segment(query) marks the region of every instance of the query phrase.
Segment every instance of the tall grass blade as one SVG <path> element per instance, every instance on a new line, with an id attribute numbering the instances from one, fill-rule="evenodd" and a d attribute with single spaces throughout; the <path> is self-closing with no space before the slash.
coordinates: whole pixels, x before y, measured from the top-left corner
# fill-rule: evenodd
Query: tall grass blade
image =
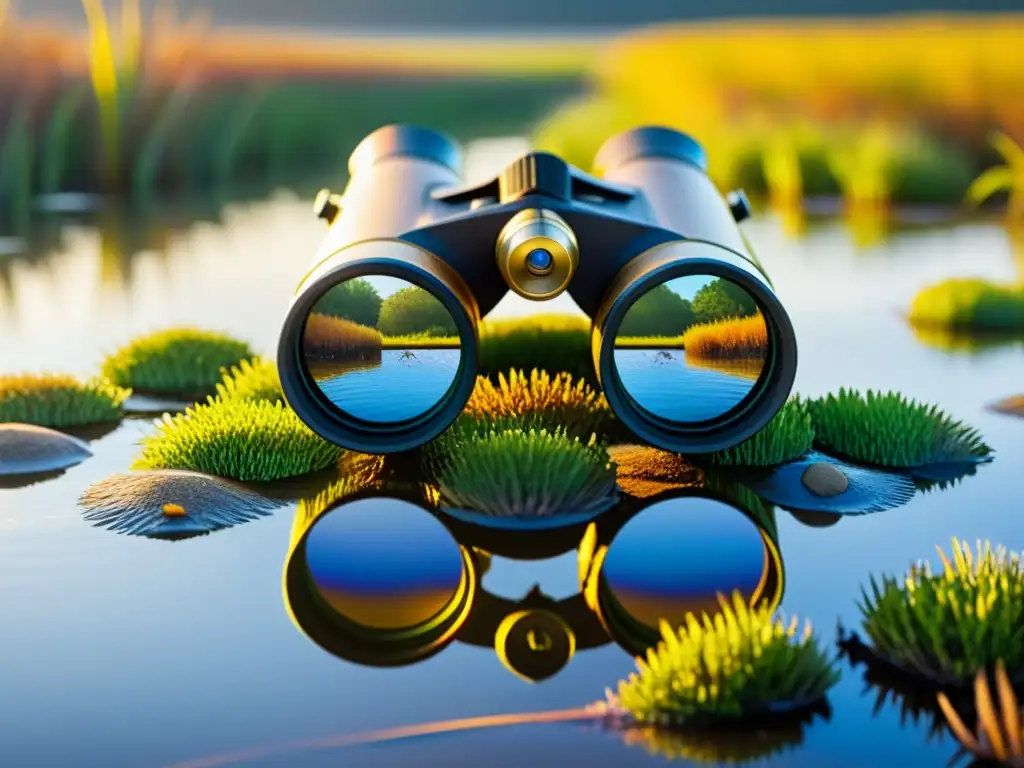
<path id="1" fill-rule="evenodd" d="M 41 166 L 40 186 L 42 194 L 52 194 L 60 192 L 69 151 L 71 138 L 75 127 L 75 119 L 85 100 L 86 92 L 83 88 L 79 87 L 65 92 L 61 95 L 45 130 L 40 160 Z"/>

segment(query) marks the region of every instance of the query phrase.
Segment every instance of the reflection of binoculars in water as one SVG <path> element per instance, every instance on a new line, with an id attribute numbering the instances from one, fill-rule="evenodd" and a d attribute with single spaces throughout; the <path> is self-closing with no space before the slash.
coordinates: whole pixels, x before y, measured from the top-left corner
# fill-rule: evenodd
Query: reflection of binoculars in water
<path id="1" fill-rule="evenodd" d="M 796 342 L 790 320 L 736 223 L 750 214 L 741 191 L 722 198 L 708 176 L 704 150 L 689 136 L 660 127 L 639 128 L 608 139 L 595 158 L 603 178 L 591 176 L 548 153 L 529 153 L 512 162 L 496 178 L 477 186 L 460 186 L 460 150 L 445 136 L 417 126 L 388 126 L 367 136 L 349 158 L 350 181 L 343 197 L 322 192 L 316 208 L 331 228 L 300 287 L 282 327 L 277 359 L 286 400 L 309 427 L 335 444 L 371 454 L 411 449 L 441 434 L 462 410 L 474 388 L 477 370 L 478 323 L 510 289 L 527 300 L 546 301 L 566 292 L 593 321 L 592 354 L 598 380 L 615 415 L 641 439 L 669 451 L 700 453 L 725 449 L 751 436 L 770 421 L 789 395 L 796 372 Z"/>
<path id="2" fill-rule="evenodd" d="M 502 556 L 483 549 L 473 529 L 441 515 L 425 495 L 384 496 L 366 492 L 354 493 L 324 510 L 297 514 L 284 574 L 285 601 L 295 623 L 311 639 L 334 656 L 368 666 L 404 666 L 424 661 L 456 643 L 493 649 L 508 670 L 529 681 L 544 680 L 560 671 L 577 651 L 614 643 L 636 656 L 658 643 L 661 619 L 678 627 L 688 613 L 715 612 L 717 595 L 738 591 L 753 605 L 777 606 L 784 590 L 784 573 L 772 511 L 759 503 L 750 509 L 724 494 L 690 489 L 669 491 L 647 499 L 634 499 L 575 530 L 575 539 L 565 538 L 564 551 L 578 550 L 578 593 L 555 600 L 537 586 L 520 599 L 501 597 L 484 586 L 493 559 L 532 560 L 529 567 L 544 571 L 555 566 L 536 559 L 537 533 L 505 541 Z"/>

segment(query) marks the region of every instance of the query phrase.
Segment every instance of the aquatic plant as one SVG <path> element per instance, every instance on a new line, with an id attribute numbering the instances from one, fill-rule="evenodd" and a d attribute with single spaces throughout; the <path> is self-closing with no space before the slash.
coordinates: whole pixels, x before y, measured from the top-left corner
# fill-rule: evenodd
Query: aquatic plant
<path id="1" fill-rule="evenodd" d="M 114 475 L 89 486 L 79 498 L 85 520 L 93 525 L 129 535 L 176 538 L 199 535 L 241 524 L 268 515 L 283 503 L 265 497 L 241 485 L 222 478 L 189 471 L 168 470 Z"/>
<path id="2" fill-rule="evenodd" d="M 838 393 L 806 402 L 815 430 L 815 442 L 826 452 L 861 463 L 894 468 L 913 468 L 938 463 L 971 463 L 990 458 L 992 451 L 975 429 L 951 418 L 935 406 L 924 405 L 894 392 L 883 394 L 868 390 L 866 394 L 843 388 Z"/>
<path id="3" fill-rule="evenodd" d="M 954 278 L 923 289 L 912 301 L 907 318 L 914 326 L 933 327 L 955 330 L 967 330 L 993 332 L 1024 332 L 1024 285 L 1001 285 L 977 278 Z"/>
<path id="4" fill-rule="evenodd" d="M 648 652 L 646 660 L 637 658 L 637 671 L 619 685 L 616 693 L 607 692 L 612 707 L 626 712 L 640 724 L 668 725 L 707 720 L 731 720 L 808 707 L 821 701 L 839 679 L 839 673 L 813 637 L 809 622 L 798 637 L 798 622 L 795 616 L 788 625 L 766 607 L 751 610 L 740 593 L 735 592 L 730 601 L 719 595 L 721 611 L 713 616 L 705 614 L 700 619 L 689 613 L 685 624 L 676 630 L 663 621 L 661 625 L 662 641 Z"/>
<path id="5" fill-rule="evenodd" d="M 984 668 L 977 673 L 974 684 L 975 700 L 978 722 L 976 733 L 971 733 L 950 702 L 945 693 L 941 692 L 936 697 L 951 730 L 962 745 L 961 753 L 968 752 L 980 759 L 994 761 L 1011 768 L 1024 768 L 1024 728 L 1022 722 L 1023 715 L 1004 663 L 1000 660 L 996 663 L 994 673 L 1000 708 L 996 708 Z"/>
<path id="6" fill-rule="evenodd" d="M 338 358 L 366 353 L 379 352 L 382 347 L 383 337 L 377 329 L 360 325 L 351 321 L 317 313 L 310 313 L 306 323 L 303 336 L 303 353 L 308 356 L 317 357 L 325 359 Z"/>
<path id="7" fill-rule="evenodd" d="M 531 422 L 532 426 L 553 429 L 562 426 L 570 435 L 587 438 L 592 434 L 604 435 L 614 418 L 603 395 L 593 389 L 583 380 L 574 381 L 570 374 L 558 373 L 553 376 L 544 371 L 533 369 L 528 377 L 520 370 L 510 370 L 507 379 L 505 373 L 498 373 L 496 386 L 489 378 L 480 376 L 464 410 L 465 414 L 476 419 L 514 419 L 530 416 L 535 417 Z"/>
<path id="8" fill-rule="evenodd" d="M 773 419 L 762 429 L 746 440 L 730 448 L 700 457 L 714 466 L 754 467 L 778 466 L 800 458 L 811 450 L 815 436 L 815 432 L 810 415 L 804 403 L 795 398 L 786 402 Z"/>
<path id="9" fill-rule="evenodd" d="M 239 399 L 278 402 L 285 402 L 276 363 L 272 360 L 265 358 L 256 358 L 252 360 L 245 360 L 225 373 L 221 382 L 216 385 L 217 397 L 221 400 Z"/>
<path id="10" fill-rule="evenodd" d="M 172 416 L 168 414 L 156 422 L 156 432 L 143 439 L 141 451 L 131 468 L 138 470 L 165 469 L 182 469 L 245 481 L 269 481 L 302 475 L 324 469 L 340 459 L 342 450 L 313 433 L 295 413 L 280 403 L 239 399 L 223 401 L 210 399 L 206 404 L 193 406 L 183 413 Z"/>
<path id="11" fill-rule="evenodd" d="M 716 359 L 753 358 L 763 358 L 767 353 L 769 342 L 767 328 L 763 317 L 758 313 L 751 316 L 739 318 L 731 318 L 693 326 L 683 334 L 682 344 L 688 358 Z"/>
<path id="12" fill-rule="evenodd" d="M 974 180 L 967 192 L 966 199 L 969 205 L 978 205 L 998 192 L 1005 191 L 1009 193 L 1007 214 L 1010 219 L 1024 217 L 1024 150 L 1008 135 L 1000 130 L 990 134 L 989 142 L 1004 159 L 1006 164 L 989 168 Z"/>
<path id="13" fill-rule="evenodd" d="M 436 483 L 444 499 L 452 506 L 493 516 L 533 518 L 585 511 L 597 505 L 613 503 L 615 496 L 616 468 L 594 435 L 586 442 L 568 436 L 564 430 L 510 429 L 499 425 L 487 427 L 473 420 L 459 419 L 437 442 L 435 450 Z"/>
<path id="14" fill-rule="evenodd" d="M 761 156 L 763 173 L 769 192 L 772 206 L 781 210 L 800 208 L 804 202 L 803 177 L 798 149 L 786 133 L 778 132 L 766 142 Z"/>
<path id="15" fill-rule="evenodd" d="M 119 421 L 124 414 L 123 405 L 131 392 L 102 380 L 83 382 L 72 376 L 57 374 L 0 375 L 0 422 L 13 422 L 60 428 Z"/>
<path id="16" fill-rule="evenodd" d="M 872 125 L 832 147 L 828 158 L 833 175 L 838 183 L 848 212 L 869 209 L 883 209 L 889 204 L 892 187 L 897 148 L 890 127 L 882 125 Z"/>
<path id="17" fill-rule="evenodd" d="M 976 553 L 954 537 L 952 547 L 952 561 L 939 549 L 943 571 L 934 575 L 928 562 L 915 564 L 903 579 L 883 576 L 880 583 L 872 576 L 869 591 L 862 590 L 861 610 L 864 631 L 878 657 L 906 672 L 946 684 L 962 684 L 969 681 L 978 669 L 986 668 L 1001 658 L 1015 679 L 1024 678 L 1024 568 L 1020 556 L 978 541 Z"/>
<path id="18" fill-rule="evenodd" d="M 156 332 L 135 339 L 106 358 L 102 364 L 102 374 L 114 384 L 131 389 L 139 394 L 175 396 L 198 400 L 215 392 L 225 370 L 255 356 L 248 344 L 223 334 L 189 327 L 179 327 Z"/>
<path id="19" fill-rule="evenodd" d="M 591 353 L 591 322 L 583 315 L 553 314 L 496 320 L 485 320 L 480 327 L 479 358 L 479 373 L 490 378 L 511 370 L 529 370 L 536 369 L 550 373 L 566 373 L 575 380 L 581 379 L 592 385 L 597 383 Z"/>

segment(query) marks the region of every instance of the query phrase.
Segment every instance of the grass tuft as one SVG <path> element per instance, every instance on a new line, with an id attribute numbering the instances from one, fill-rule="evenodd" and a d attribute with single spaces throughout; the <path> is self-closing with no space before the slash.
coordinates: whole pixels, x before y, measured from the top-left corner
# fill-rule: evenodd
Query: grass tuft
<path id="1" fill-rule="evenodd" d="M 939 549 L 943 571 L 934 575 L 928 562 L 915 564 L 904 578 L 883 576 L 880 584 L 872 575 L 869 590 L 862 590 L 861 610 L 864 630 L 876 655 L 903 670 L 945 684 L 968 684 L 977 671 L 1002 660 L 1013 678 L 1019 682 L 1024 674 L 1024 566 L 1019 555 L 978 541 L 976 553 L 954 537 L 952 547 L 952 561 Z"/>
<path id="2" fill-rule="evenodd" d="M 907 318 L 916 327 L 934 327 L 955 330 L 969 330 L 995 332 L 1011 332 L 1024 331 L 1024 285 L 1001 285 L 977 278 L 959 278 L 948 280 L 924 289 L 913 299 Z"/>
<path id="3" fill-rule="evenodd" d="M 453 506 L 498 517 L 536 518 L 581 512 L 614 498 L 616 483 L 616 467 L 594 435 L 586 442 L 568 436 L 564 430 L 528 429 L 513 428 L 510 420 L 500 420 L 494 424 L 461 417 L 435 444 L 433 460 L 438 486 L 444 499 Z"/>
<path id="4" fill-rule="evenodd" d="M 71 427 L 118 421 L 123 417 L 123 404 L 131 392 L 101 380 L 82 382 L 72 376 L 56 374 L 0 375 L 0 422 L 30 424 L 54 428 Z"/>
<path id="5" fill-rule="evenodd" d="M 941 463 L 974 462 L 991 457 L 992 451 L 975 429 L 954 420 L 934 406 L 922 404 L 893 392 L 884 394 L 867 391 L 866 395 L 853 390 L 840 389 L 838 395 L 833 394 L 806 402 L 814 427 L 816 443 L 826 452 L 859 463 L 885 467 L 906 469 Z"/>
<path id="6" fill-rule="evenodd" d="M 751 610 L 737 591 L 729 601 L 720 595 L 721 611 L 714 616 L 688 614 L 685 625 L 676 630 L 663 621 L 661 625 L 662 641 L 643 658 L 637 658 L 637 672 L 619 684 L 617 694 L 609 694 L 613 707 L 626 711 L 640 724 L 667 725 L 708 720 L 736 720 L 789 707 L 796 709 L 819 702 L 839 679 L 839 673 L 814 638 L 808 622 L 799 636 L 796 617 L 787 625 L 766 607 Z"/>
<path id="7" fill-rule="evenodd" d="M 145 395 L 176 396 L 200 400 L 215 393 L 225 369 L 239 364 L 244 360 L 253 358 L 254 354 L 248 344 L 223 334 L 186 327 L 160 331 L 137 338 L 105 359 L 102 365 L 102 374 L 115 384 Z"/>
<path id="8" fill-rule="evenodd" d="M 294 412 L 279 403 L 239 399 L 224 401 L 210 399 L 207 404 L 197 405 L 176 416 L 166 415 L 157 422 L 157 432 L 143 439 L 141 451 L 132 469 L 181 469 L 245 481 L 270 481 L 302 475 L 327 468 L 340 459 L 342 450 L 313 433 Z"/>
<path id="9" fill-rule="evenodd" d="M 324 314 L 310 313 L 306 323 L 303 336 L 303 355 L 324 359 L 346 358 L 356 354 L 371 352 L 378 352 L 382 349 L 383 337 L 377 329 L 357 324 L 349 320 Z"/>
<path id="10" fill-rule="evenodd" d="M 574 381 L 571 375 L 563 373 L 553 375 L 534 369 L 528 377 L 521 371 L 511 370 L 507 378 L 502 372 L 497 375 L 497 386 L 488 378 L 480 376 L 463 412 L 475 419 L 514 419 L 534 416 L 533 426 L 554 430 L 561 425 L 572 436 L 588 437 L 592 434 L 604 435 L 614 418 L 603 395 L 592 388 L 583 380 Z"/>
<path id="11" fill-rule="evenodd" d="M 753 436 L 731 448 L 708 455 L 706 459 L 709 463 L 718 466 L 759 467 L 776 466 L 796 460 L 808 453 L 813 446 L 815 431 L 808 409 L 802 402 L 795 398 L 788 401 L 768 424 Z"/>
<path id="12" fill-rule="evenodd" d="M 682 342 L 687 358 L 712 359 L 763 358 L 767 355 L 768 343 L 767 327 L 762 315 L 758 313 L 749 317 L 725 319 L 690 327 L 683 335 Z"/>
<path id="13" fill-rule="evenodd" d="M 592 385 L 597 383 L 591 353 L 591 321 L 583 315 L 553 314 L 485 321 L 480 326 L 479 374 L 492 378 L 510 370 L 541 370 L 552 374 L 565 372 L 575 380 L 581 379 Z"/>
<path id="14" fill-rule="evenodd" d="M 271 360 L 264 358 L 257 358 L 251 361 L 245 360 L 225 373 L 221 383 L 216 385 L 217 397 L 221 400 L 251 400 L 275 402 L 285 402 L 276 364 Z"/>

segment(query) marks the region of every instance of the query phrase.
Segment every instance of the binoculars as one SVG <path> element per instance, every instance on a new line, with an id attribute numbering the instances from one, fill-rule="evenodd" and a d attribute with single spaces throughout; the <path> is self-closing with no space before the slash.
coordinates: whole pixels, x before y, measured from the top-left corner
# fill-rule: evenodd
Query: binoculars
<path id="1" fill-rule="evenodd" d="M 796 372 L 796 343 L 791 321 L 737 224 L 750 214 L 742 191 L 722 197 L 708 176 L 706 152 L 691 136 L 662 127 L 642 127 L 613 136 L 598 150 L 593 176 L 548 153 L 532 152 L 519 157 L 486 184 L 466 185 L 460 180 L 461 152 L 451 139 L 424 127 L 392 124 L 363 138 L 349 159 L 350 179 L 343 196 L 321 191 L 314 208 L 329 230 L 285 317 L 279 342 L 278 365 L 285 398 L 302 421 L 325 439 L 350 450 L 378 454 L 410 450 L 439 436 L 463 410 L 476 383 L 480 321 L 509 291 L 541 303 L 566 292 L 592 321 L 591 347 L 596 376 L 612 412 L 640 440 L 667 451 L 696 454 L 724 450 L 752 436 L 772 419 L 790 395 Z"/>

